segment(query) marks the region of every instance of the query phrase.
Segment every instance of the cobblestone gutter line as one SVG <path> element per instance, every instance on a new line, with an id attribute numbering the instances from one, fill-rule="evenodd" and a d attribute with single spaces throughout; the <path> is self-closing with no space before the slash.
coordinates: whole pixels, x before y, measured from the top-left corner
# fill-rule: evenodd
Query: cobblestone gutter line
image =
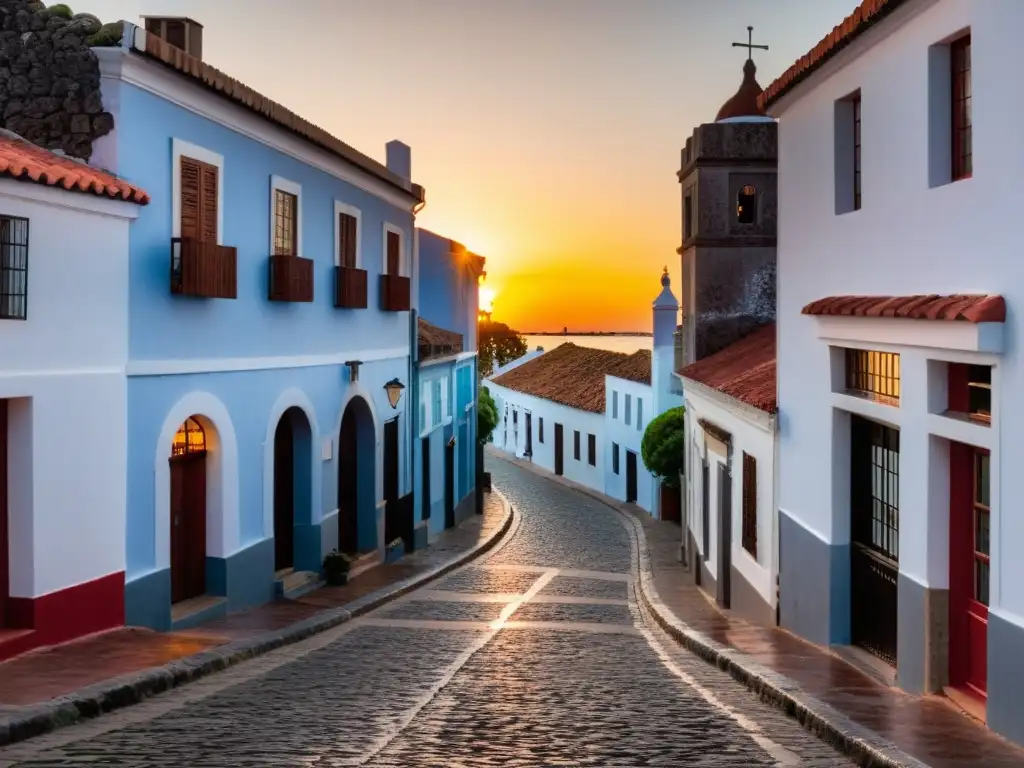
<path id="1" fill-rule="evenodd" d="M 494 547 L 508 533 L 516 513 L 505 498 L 498 494 L 505 508 L 504 518 L 496 530 L 473 548 L 428 572 L 406 579 L 355 600 L 342 608 L 327 609 L 311 617 L 278 630 L 230 643 L 158 666 L 107 680 L 46 702 L 0 713 L 0 746 L 20 742 L 101 714 L 138 703 L 147 698 L 186 684 L 338 626 L 396 599 L 470 562 Z"/>

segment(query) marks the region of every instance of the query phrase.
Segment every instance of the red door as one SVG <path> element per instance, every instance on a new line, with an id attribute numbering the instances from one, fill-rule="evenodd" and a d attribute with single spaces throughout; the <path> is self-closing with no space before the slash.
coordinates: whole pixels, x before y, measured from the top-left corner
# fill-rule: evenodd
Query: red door
<path id="1" fill-rule="evenodd" d="M 7 400 L 0 400 L 0 630 L 6 626 L 6 605 L 9 594 L 9 574 L 10 564 L 8 539 L 7 444 Z"/>
<path id="2" fill-rule="evenodd" d="M 205 594 L 206 544 L 206 454 L 201 452 L 170 459 L 171 481 L 170 507 L 171 517 L 171 560 L 172 604 Z"/>
<path id="3" fill-rule="evenodd" d="M 987 690 L 987 625 L 990 581 L 990 457 L 987 451 L 955 443 L 951 448 L 950 590 L 950 683 L 984 698 Z"/>

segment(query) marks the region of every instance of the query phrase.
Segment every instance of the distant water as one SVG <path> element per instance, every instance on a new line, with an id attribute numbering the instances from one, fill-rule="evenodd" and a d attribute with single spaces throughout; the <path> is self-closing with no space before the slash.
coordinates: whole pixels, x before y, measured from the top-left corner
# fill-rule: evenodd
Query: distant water
<path id="1" fill-rule="evenodd" d="M 651 336 L 576 336 L 572 335 L 564 336 L 529 336 L 525 336 L 529 352 L 540 346 L 549 351 L 555 347 L 567 342 L 571 342 L 577 345 L 631 354 L 641 349 L 653 349 L 653 340 Z"/>

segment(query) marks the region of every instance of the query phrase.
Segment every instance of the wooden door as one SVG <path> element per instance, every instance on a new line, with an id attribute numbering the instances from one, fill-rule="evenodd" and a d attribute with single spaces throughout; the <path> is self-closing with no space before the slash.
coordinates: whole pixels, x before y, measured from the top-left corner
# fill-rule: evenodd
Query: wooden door
<path id="1" fill-rule="evenodd" d="M 451 528 L 455 526 L 455 508 L 454 473 L 455 447 L 450 439 L 446 444 L 444 454 L 444 490 L 445 528 Z"/>
<path id="2" fill-rule="evenodd" d="M 718 604 L 725 608 L 730 608 L 731 580 L 731 543 L 732 518 L 731 511 L 732 489 L 731 473 L 726 465 L 718 464 L 718 531 L 716 597 Z"/>
<path id="3" fill-rule="evenodd" d="M 8 400 L 0 400 L 0 630 L 7 626 L 6 617 L 6 605 L 9 598 L 10 570 L 9 542 L 8 535 L 9 526 L 8 519 L 7 448 L 8 422 Z"/>
<path id="4" fill-rule="evenodd" d="M 423 520 L 429 520 L 431 515 L 431 470 L 430 437 L 421 438 L 422 469 L 421 467 L 422 481 L 422 511 L 421 515 Z"/>
<path id="5" fill-rule="evenodd" d="M 990 459 L 988 451 L 954 443 L 951 447 L 950 574 L 950 683 L 982 698 L 987 696 L 987 626 L 990 585 L 990 508 L 989 493 Z"/>
<path id="6" fill-rule="evenodd" d="M 397 500 L 399 496 L 399 421 L 397 417 L 384 423 L 384 438 L 383 455 L 384 467 L 383 482 L 384 502 L 391 502 Z"/>
<path id="7" fill-rule="evenodd" d="M 563 443 L 564 441 L 563 426 L 556 422 L 554 433 L 554 473 L 561 476 L 563 473 L 564 447 Z"/>
<path id="8" fill-rule="evenodd" d="M 352 406 L 348 407 L 343 418 L 339 439 L 338 456 L 338 499 L 339 509 L 338 532 L 338 551 L 354 555 L 358 548 L 358 479 L 359 475 L 357 441 L 357 425 Z"/>
<path id="9" fill-rule="evenodd" d="M 205 452 L 171 459 L 170 464 L 171 562 L 172 604 L 205 594 L 206 550 L 206 471 Z"/>
<path id="10" fill-rule="evenodd" d="M 281 418 L 275 432 L 274 455 L 274 526 L 275 548 L 275 571 L 294 567 L 294 439 L 292 427 L 287 413 Z"/>
<path id="11" fill-rule="evenodd" d="M 626 499 L 627 503 L 635 503 L 637 499 L 637 453 L 626 450 Z"/>

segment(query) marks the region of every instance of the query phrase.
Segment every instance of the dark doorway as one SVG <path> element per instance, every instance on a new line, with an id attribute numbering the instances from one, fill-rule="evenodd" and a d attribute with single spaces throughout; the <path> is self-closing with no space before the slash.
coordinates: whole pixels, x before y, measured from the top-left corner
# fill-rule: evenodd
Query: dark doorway
<path id="1" fill-rule="evenodd" d="M 206 435 L 201 425 L 192 417 L 182 424 L 174 438 L 170 462 L 171 600 L 175 603 L 206 594 Z"/>
<path id="2" fill-rule="evenodd" d="M 718 525 L 716 593 L 716 601 L 724 608 L 730 608 L 731 544 L 731 511 L 732 489 L 731 474 L 727 466 L 718 464 Z"/>
<path id="3" fill-rule="evenodd" d="M 701 539 L 702 551 L 701 562 L 696 564 L 696 584 L 702 585 L 703 563 L 709 559 L 710 545 L 710 499 L 709 494 L 710 470 L 706 457 L 702 463 L 701 490 Z"/>
<path id="4" fill-rule="evenodd" d="M 340 551 L 350 554 L 354 554 L 375 549 L 377 536 L 376 521 L 376 467 L 375 463 L 376 441 L 372 414 L 366 401 L 358 395 L 350 400 L 343 415 L 339 438 L 338 461 L 338 546 Z"/>
<path id="5" fill-rule="evenodd" d="M 422 466 L 421 472 L 422 476 L 422 510 L 421 515 L 423 520 L 429 520 L 431 515 L 431 463 L 430 440 L 429 436 L 421 439 L 421 444 Z"/>
<path id="6" fill-rule="evenodd" d="M 893 666 L 897 660 L 897 608 L 899 533 L 899 432 L 895 429 L 851 415 L 851 627 L 852 641 Z"/>
<path id="7" fill-rule="evenodd" d="M 383 487 L 384 501 L 388 503 L 396 501 L 399 497 L 399 419 L 396 417 L 384 423 L 384 431 L 383 458 L 384 466 Z"/>
<path id="8" fill-rule="evenodd" d="M 564 446 L 564 440 L 563 427 L 560 423 L 555 423 L 554 438 L 554 473 L 559 476 L 563 474 Z"/>
<path id="9" fill-rule="evenodd" d="M 446 442 L 444 454 L 444 502 L 445 528 L 451 528 L 455 526 L 455 502 L 454 477 L 455 443 L 455 439 L 450 439 Z"/>
<path id="10" fill-rule="evenodd" d="M 637 455 L 635 452 L 626 450 L 626 503 L 636 503 L 637 499 Z"/>
<path id="11" fill-rule="evenodd" d="M 6 604 L 9 598 L 10 566 L 8 532 L 9 528 L 8 519 L 7 447 L 8 439 L 8 400 L 0 400 L 0 629 L 7 627 L 6 614 Z"/>
<path id="12" fill-rule="evenodd" d="M 275 572 L 294 567 L 295 479 L 294 465 L 295 461 L 295 450 L 293 429 L 287 412 L 280 418 L 275 432 L 273 477 L 274 483 L 274 527 L 275 549 Z"/>
<path id="13" fill-rule="evenodd" d="M 529 412 L 525 414 L 526 438 L 524 456 L 528 458 L 532 456 L 532 416 Z"/>

